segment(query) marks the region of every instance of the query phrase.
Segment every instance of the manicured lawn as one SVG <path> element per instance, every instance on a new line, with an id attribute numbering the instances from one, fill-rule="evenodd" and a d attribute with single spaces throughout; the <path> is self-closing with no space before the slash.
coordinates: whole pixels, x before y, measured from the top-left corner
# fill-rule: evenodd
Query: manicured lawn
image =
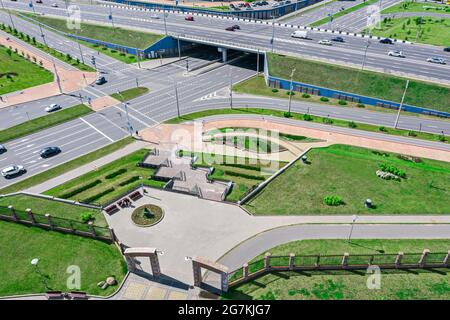
<path id="1" fill-rule="evenodd" d="M 380 28 L 373 29 L 372 34 L 377 36 L 401 39 L 415 42 L 441 46 L 450 46 L 450 34 L 448 31 L 450 28 L 450 18 L 444 19 L 445 18 L 429 17 L 424 16 L 421 24 L 419 21 L 420 17 L 409 17 L 390 19 L 386 19 L 381 22 Z"/>
<path id="2" fill-rule="evenodd" d="M 138 167 L 137 163 L 142 160 L 148 151 L 147 149 L 142 149 L 112 162 L 97 169 L 49 190 L 45 192 L 45 194 L 61 198 L 65 198 L 73 200 L 78 200 L 89 203 L 94 203 L 105 204 L 141 184 L 142 182 L 148 185 L 159 187 L 163 186 L 165 182 L 151 180 L 151 175 L 155 174 L 153 169 Z"/>
<path id="3" fill-rule="evenodd" d="M 81 44 L 85 46 L 93 49 L 110 57 L 120 61 L 127 64 L 135 63 L 138 61 L 136 56 L 118 51 L 110 48 L 105 47 L 85 41 L 80 40 L 76 40 L 73 38 L 69 38 L 72 40 L 80 42 Z M 141 59 L 140 62 L 144 61 L 149 59 Z"/>
<path id="4" fill-rule="evenodd" d="M 360 9 L 367 6 L 371 5 L 379 1 L 377 0 L 368 0 L 364 2 L 348 8 L 342 11 L 333 14 L 333 18 L 335 19 L 342 16 Z M 326 17 L 326 18 L 321 19 L 314 22 L 309 25 L 312 27 L 317 27 L 329 22 L 330 17 Z"/>
<path id="5" fill-rule="evenodd" d="M 0 199 L 0 205 L 5 207 L 12 205 L 17 211 L 24 211 L 29 208 L 32 209 L 33 213 L 41 215 L 49 214 L 52 216 L 82 222 L 81 218 L 81 214 L 86 213 L 91 213 L 94 218 L 94 224 L 101 227 L 107 227 L 108 225 L 103 215 L 100 210 L 92 209 L 50 200 L 26 195 L 12 195 L 14 196 L 2 197 Z"/>
<path id="6" fill-rule="evenodd" d="M 133 88 L 126 90 L 118 92 L 120 93 L 115 93 L 110 96 L 114 98 L 119 101 L 123 102 L 131 100 L 145 94 L 149 92 L 149 89 L 145 87 L 135 87 L 137 88 Z"/>
<path id="7" fill-rule="evenodd" d="M 422 12 L 443 13 L 450 14 L 450 5 L 445 5 L 434 3 L 413 2 L 409 1 L 404 1 L 400 3 L 385 9 L 381 12 L 382 14 L 408 12 Z"/>
<path id="8" fill-rule="evenodd" d="M 39 117 L 0 131 L 0 142 L 4 142 L 22 137 L 42 130 L 80 117 L 88 114 L 92 112 L 90 108 L 83 104 L 63 109 L 59 111 L 53 112 L 47 115 Z"/>
<path id="9" fill-rule="evenodd" d="M 268 54 L 269 71 L 271 75 L 277 77 L 289 80 L 292 68 L 296 69 L 293 79 L 296 81 L 318 86 L 387 100 L 396 102 L 400 102 L 406 82 L 405 78 L 374 72 L 357 70 L 352 68 L 290 57 L 274 54 Z M 450 112 L 450 88 L 420 81 L 414 80 L 410 80 L 407 94 L 404 103 L 408 104 L 443 111 Z M 448 36 L 449 32 L 442 32 Z"/>
<path id="10" fill-rule="evenodd" d="M 0 190 L 0 194 L 6 194 L 21 191 L 46 181 L 74 169 L 98 159 L 120 149 L 133 142 L 134 142 L 134 138 L 128 137 L 127 138 L 117 141 L 104 147 L 92 152 L 72 160 L 48 170 L 6 187 Z"/>
<path id="11" fill-rule="evenodd" d="M 431 270 L 402 270 L 382 271 L 380 290 L 369 290 L 366 285 L 368 278 L 364 270 L 360 272 L 338 271 L 305 271 L 301 273 L 291 272 L 281 272 L 268 274 L 232 288 L 224 298 L 233 299 L 256 299 L 271 300 L 275 299 L 304 300 L 372 299 L 377 300 L 391 299 L 396 300 L 419 299 L 450 299 L 450 269 L 440 269 L 439 272 Z M 297 255 L 322 254 L 340 255 L 346 252 L 353 254 L 376 254 L 382 252 L 395 254 L 400 251 L 407 253 L 421 253 L 424 248 L 428 248 L 433 252 L 447 252 L 450 245 L 450 240 L 446 239 L 420 240 L 422 239 L 383 240 L 377 239 L 371 240 L 355 239 L 350 242 L 338 239 L 328 240 L 304 240 L 287 243 L 268 250 L 274 255 L 287 255 L 292 252 Z M 252 261 L 262 258 L 262 253 Z"/>
<path id="12" fill-rule="evenodd" d="M 33 63 L 32 57 L 28 60 L 24 57 L 20 55 L 20 52 L 16 53 L 8 48 L 0 45 L 0 95 L 32 87 L 51 82 L 53 81 L 53 74 L 39 65 L 38 63 Z"/>
<path id="13" fill-rule="evenodd" d="M 62 19 L 39 16 L 31 14 L 25 14 L 28 16 L 48 26 L 55 28 L 60 31 L 66 33 L 112 43 L 129 47 L 143 49 L 164 37 L 163 35 L 144 32 L 118 27 L 113 28 L 109 25 L 102 25 L 86 23 L 81 23 L 79 29 L 69 29 L 66 20 Z"/>
<path id="14" fill-rule="evenodd" d="M 39 228 L 26 226 L 9 222 L 0 221 L 0 238 L 8 240 L 0 242 L 0 251 L 2 255 L 0 262 L 0 296 L 37 293 L 42 293 L 46 291 L 43 276 L 47 279 L 49 290 L 59 290 L 65 292 L 76 290 L 67 288 L 66 283 L 70 275 L 67 271 L 69 266 L 79 266 L 81 273 L 80 290 L 97 295 L 108 295 L 117 290 L 118 285 L 102 290 L 96 284 L 110 276 L 114 276 L 119 283 L 123 280 L 127 270 L 126 265 L 117 248 L 114 244 L 109 244 L 89 238 L 49 231 Z M 39 258 L 39 266 L 42 276 L 37 273 L 31 263 L 34 258 Z"/>
<path id="15" fill-rule="evenodd" d="M 233 186 L 231 192 L 226 196 L 226 201 L 238 202 L 246 192 L 253 187 L 261 183 L 277 170 L 285 165 L 285 162 L 276 162 L 260 161 L 255 159 L 218 155 L 195 153 L 198 157 L 195 165 L 214 167 L 214 171 L 209 177 L 212 179 L 224 181 L 233 181 Z M 184 151 L 181 153 L 185 156 L 193 154 L 190 152 Z"/>
<path id="16" fill-rule="evenodd" d="M 91 72 L 96 70 L 91 67 L 82 63 L 79 60 L 75 59 L 69 55 L 66 55 L 52 48 L 45 46 L 44 44 L 37 41 L 36 38 L 32 38 L 23 33 L 15 31 L 9 26 L 0 23 L 0 29 L 14 36 L 19 38 L 42 51 L 47 53 L 60 60 L 65 62 L 82 71 L 89 71 Z"/>
<path id="17" fill-rule="evenodd" d="M 307 154 L 310 165 L 299 161 L 274 180 L 244 206 L 249 210 L 258 215 L 336 214 L 450 214 L 450 163 L 426 159 L 422 159 L 421 163 L 416 163 L 398 158 L 394 153 L 381 153 L 368 149 L 343 145 L 334 145 L 329 147 L 313 149 Z M 406 178 L 399 181 L 380 179 L 375 172 L 380 169 L 380 164 L 386 164 L 391 165 L 406 172 Z M 324 203 L 324 196 L 340 196 L 345 204 L 337 206 L 329 206 Z M 371 199 L 376 207 L 369 209 L 364 206 L 364 202 L 367 198 Z"/>
<path id="18" fill-rule="evenodd" d="M 213 115 L 228 114 L 253 114 L 280 117 L 285 117 L 285 112 L 276 110 L 257 108 L 234 108 L 232 109 L 214 109 L 187 114 L 180 117 L 169 119 L 164 123 L 175 124 Z M 381 132 L 387 134 L 409 137 L 433 141 L 438 141 L 448 143 L 448 139 L 446 137 L 428 133 L 381 127 L 362 123 L 354 123 L 356 129 L 373 132 Z M 353 123 L 348 121 L 314 116 L 308 116 L 298 113 L 291 113 L 291 119 L 304 121 L 306 116 L 309 121 L 320 123 L 328 123 L 326 124 L 342 127 L 348 127 Z"/>

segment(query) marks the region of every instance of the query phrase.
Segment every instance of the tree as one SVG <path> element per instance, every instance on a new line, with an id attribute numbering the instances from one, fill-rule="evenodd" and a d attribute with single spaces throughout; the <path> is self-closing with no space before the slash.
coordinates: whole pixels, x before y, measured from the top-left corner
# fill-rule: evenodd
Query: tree
<path id="1" fill-rule="evenodd" d="M 11 58 L 12 52 L 12 51 L 9 47 L 6 51 L 6 52 Z"/>

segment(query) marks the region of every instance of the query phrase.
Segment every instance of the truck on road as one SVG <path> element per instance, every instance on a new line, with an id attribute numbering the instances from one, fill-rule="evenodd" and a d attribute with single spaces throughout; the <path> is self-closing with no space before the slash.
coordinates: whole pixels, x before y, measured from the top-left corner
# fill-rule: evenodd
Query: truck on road
<path id="1" fill-rule="evenodd" d="M 300 30 L 296 30 L 298 31 L 294 31 L 291 35 L 291 37 L 295 38 L 308 39 L 308 32 L 306 31 Z"/>

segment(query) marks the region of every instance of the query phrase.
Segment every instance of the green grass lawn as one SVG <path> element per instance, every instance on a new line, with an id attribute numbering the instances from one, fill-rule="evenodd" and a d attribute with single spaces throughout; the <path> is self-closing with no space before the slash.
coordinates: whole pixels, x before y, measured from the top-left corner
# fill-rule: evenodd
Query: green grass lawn
<path id="1" fill-rule="evenodd" d="M 165 36 L 163 35 L 150 33 L 117 27 L 113 28 L 109 25 L 103 25 L 87 23 L 80 23 L 80 29 L 70 29 L 68 28 L 66 19 L 53 18 L 29 14 L 24 14 L 50 27 L 55 28 L 60 31 L 66 33 L 112 43 L 140 49 L 144 49 Z"/>
<path id="2" fill-rule="evenodd" d="M 0 194 L 6 194 L 21 191 L 49 180 L 81 166 L 103 157 L 120 149 L 135 141 L 132 137 L 127 137 L 87 154 L 52 168 L 39 174 L 35 175 L 11 185 L 0 190 Z"/>
<path id="3" fill-rule="evenodd" d="M 426 159 L 422 159 L 422 163 L 416 163 L 398 158 L 394 153 L 380 153 L 369 149 L 342 145 L 333 145 L 329 147 L 313 149 L 307 153 L 310 164 L 305 164 L 300 161 L 296 163 L 274 180 L 244 206 L 255 215 L 290 215 L 313 214 L 450 214 L 450 163 Z M 394 166 L 406 172 L 406 178 L 400 181 L 386 180 L 376 177 L 376 172 L 381 164 L 386 164 Z M 329 206 L 324 203 L 324 196 L 340 196 L 345 204 L 337 206 Z M 368 209 L 364 206 L 364 202 L 367 198 L 371 198 L 376 208 Z"/>
<path id="4" fill-rule="evenodd" d="M 198 157 L 198 158 L 194 165 L 206 166 L 208 167 L 213 166 L 215 171 L 208 177 L 214 180 L 229 181 L 233 181 L 233 186 L 231 192 L 227 195 L 225 200 L 233 202 L 239 201 L 246 192 L 266 179 L 277 170 L 286 164 L 285 162 L 268 163 L 267 161 L 259 161 L 254 159 L 201 153 L 195 153 Z M 182 153 L 184 156 L 193 155 L 193 152 L 183 151 Z"/>
<path id="5" fill-rule="evenodd" d="M 62 53 L 41 43 L 34 38 L 33 38 L 28 35 L 13 29 L 9 26 L 0 23 L 0 29 L 24 41 L 38 49 L 49 54 L 54 57 L 82 71 L 87 71 L 91 72 L 96 70 L 91 67 L 82 63 L 81 61 L 70 56 Z"/>
<path id="6" fill-rule="evenodd" d="M 115 59 L 127 64 L 135 63 L 138 61 L 136 56 L 135 56 L 131 54 L 120 52 L 116 50 L 98 45 L 99 44 L 94 44 L 89 42 L 80 40 L 76 40 L 73 38 L 71 38 L 72 40 L 80 42 L 83 45 L 87 47 L 91 48 L 108 56 Z M 140 62 L 144 61 L 149 59 L 141 59 Z"/>
<path id="7" fill-rule="evenodd" d="M 274 54 L 268 54 L 269 71 L 272 76 L 289 80 L 292 69 L 296 69 L 293 79 L 296 81 L 318 86 L 362 95 L 396 102 L 400 102 L 406 82 L 405 78 L 369 71 L 363 71 L 352 68 L 307 60 Z M 414 80 L 410 80 L 408 91 L 403 103 L 447 112 L 450 112 L 450 88 L 420 81 Z M 449 35 L 448 31 L 443 33 Z"/>
<path id="8" fill-rule="evenodd" d="M 104 204 L 118 197 L 142 183 L 161 188 L 166 182 L 151 180 L 151 176 L 155 171 L 151 169 L 136 166 L 144 157 L 148 151 L 147 149 L 141 149 L 90 172 L 51 189 L 45 192 L 45 194 L 61 198 L 65 198 L 73 200 L 79 200 L 84 202 Z"/>
<path id="9" fill-rule="evenodd" d="M 88 114 L 92 112 L 90 108 L 83 104 L 79 105 L 57 111 L 44 116 L 39 117 L 0 131 L 0 143 L 3 142 L 19 138 L 42 130 L 80 117 Z"/>
<path id="10" fill-rule="evenodd" d="M 0 200 L 0 205 L 5 207 L 12 205 L 17 210 L 24 211 L 29 208 L 32 209 L 33 213 L 41 215 L 49 214 L 54 217 L 56 217 L 73 220 L 80 222 L 82 222 L 81 218 L 81 214 L 88 212 L 91 213 L 94 218 L 94 225 L 102 227 L 107 227 L 108 225 L 103 215 L 99 210 L 82 207 L 74 205 L 46 199 L 25 195 L 11 195 L 13 196 L 1 197 Z"/>
<path id="11" fill-rule="evenodd" d="M 16 53 L 8 48 L 0 45 L 0 95 L 1 95 L 48 83 L 53 81 L 53 74 L 39 65 L 38 63 L 33 63 L 32 57 L 28 60 L 24 57 L 20 55 L 20 52 Z"/>
<path id="12" fill-rule="evenodd" d="M 378 2 L 380 0 L 368 0 L 364 2 L 348 8 L 342 11 L 337 12 L 333 14 L 333 18 L 335 19 L 342 16 L 360 9 Z M 309 26 L 313 27 L 317 27 L 329 22 L 329 16 L 325 18 L 321 19 L 309 24 Z"/>
<path id="13" fill-rule="evenodd" d="M 128 90 L 121 91 L 118 93 L 111 94 L 111 97 L 115 98 L 115 99 L 120 101 L 123 102 L 131 100 L 145 94 L 149 92 L 149 89 L 145 87 L 135 87 L 137 88 L 126 89 Z"/>
<path id="14" fill-rule="evenodd" d="M 39 275 L 31 264 L 31 259 L 39 258 L 39 269 L 47 281 L 49 289 L 67 292 L 76 290 L 67 288 L 66 284 L 70 274 L 66 272 L 69 266 L 79 266 L 81 273 L 80 290 L 97 295 L 108 295 L 117 290 L 118 285 L 102 290 L 96 284 L 110 276 L 114 276 L 119 283 L 123 280 L 127 270 L 126 265 L 117 248 L 114 244 L 109 244 L 88 238 L 46 230 L 39 228 L 26 226 L 9 222 L 0 221 L 0 238 L 9 240 L 0 242 L 0 250 L 2 257 L 0 261 L 0 296 L 37 293 L 42 293 L 47 291 L 43 282 L 43 277 Z"/>
<path id="15" fill-rule="evenodd" d="M 408 12 L 422 12 L 443 13 L 450 14 L 450 5 L 444 5 L 436 3 L 426 3 L 420 2 L 404 1 L 400 3 L 385 9 L 380 13 L 383 14 L 395 13 Z"/>
<path id="16" fill-rule="evenodd" d="M 420 19 L 420 17 L 409 17 L 390 19 L 384 19 L 381 23 L 380 28 L 374 28 L 371 33 L 375 36 L 394 38 L 406 40 L 414 42 L 422 43 L 440 46 L 450 46 L 450 32 L 447 31 L 450 29 L 450 18 L 445 19 L 443 18 L 428 17 L 424 16 L 422 22 L 423 23 L 416 23 L 416 19 Z"/>
<path id="17" fill-rule="evenodd" d="M 342 127 L 349 127 L 352 123 L 357 126 L 352 128 L 373 132 L 381 132 L 387 134 L 402 136 L 440 142 L 448 143 L 448 139 L 446 137 L 428 133 L 411 131 L 399 129 L 380 127 L 362 123 L 356 123 L 343 120 L 326 118 L 315 116 L 310 116 L 308 121 L 320 123 L 326 123 L 330 125 Z M 253 114 L 280 117 L 285 117 L 285 112 L 276 110 L 257 108 L 235 108 L 231 109 L 215 109 L 196 112 L 184 115 L 180 117 L 169 119 L 164 123 L 175 124 L 213 115 L 228 114 Z M 291 118 L 297 120 L 305 121 L 305 115 L 298 113 L 291 113 Z"/>
<path id="18" fill-rule="evenodd" d="M 295 272 L 279 272 L 267 274 L 232 288 L 223 298 L 228 299 L 245 299 L 268 300 L 278 299 L 295 300 L 331 300 L 354 299 L 388 300 L 429 299 L 450 299 L 450 269 L 440 269 L 439 272 L 434 270 L 389 270 L 382 271 L 381 286 L 380 290 L 369 290 L 366 285 L 368 279 L 365 270 L 352 272 L 348 271 L 305 271 L 301 273 Z M 372 240 L 356 239 L 350 242 L 339 239 L 332 239 L 328 240 L 306 240 L 290 242 L 268 250 L 275 256 L 280 255 L 287 255 L 292 252 L 298 255 L 321 254 L 340 255 L 346 252 L 353 254 L 376 254 L 382 252 L 395 254 L 400 251 L 407 253 L 421 253 L 424 248 L 428 248 L 433 252 L 446 252 L 450 246 L 450 240 L 444 239 L 423 240 L 419 239 L 386 240 L 376 239 Z M 255 257 L 252 261 L 260 260 L 264 253 Z"/>

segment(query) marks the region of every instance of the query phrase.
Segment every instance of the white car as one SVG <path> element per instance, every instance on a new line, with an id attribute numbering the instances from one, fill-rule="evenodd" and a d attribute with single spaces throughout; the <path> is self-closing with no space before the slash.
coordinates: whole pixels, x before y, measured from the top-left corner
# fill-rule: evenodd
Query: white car
<path id="1" fill-rule="evenodd" d="M 390 56 L 404 58 L 405 56 L 402 51 L 396 50 L 392 50 L 394 51 L 389 51 L 388 54 L 388 56 Z"/>
<path id="2" fill-rule="evenodd" d="M 446 64 L 445 60 L 443 58 L 437 57 L 431 57 L 427 59 L 427 62 L 441 64 Z"/>
<path id="3" fill-rule="evenodd" d="M 44 111 L 48 112 L 52 112 L 58 110 L 62 108 L 59 104 L 52 104 L 44 109 L 46 110 Z"/>
<path id="4" fill-rule="evenodd" d="M 332 44 L 333 43 L 329 40 L 328 40 L 322 39 L 324 40 L 320 40 L 318 43 L 322 45 L 326 45 L 331 46 Z"/>
<path id="5" fill-rule="evenodd" d="M 50 6 L 53 7 L 58 7 L 58 4 L 56 3 L 54 3 Z"/>
<path id="6" fill-rule="evenodd" d="M 152 19 L 160 19 L 160 18 L 157 14 L 153 14 L 149 17 Z"/>
<path id="7" fill-rule="evenodd" d="M 11 176 L 12 176 L 24 173 L 26 171 L 24 167 L 21 165 L 12 165 L 10 166 L 5 168 L 1 171 L 1 175 L 6 178 L 8 178 Z"/>

